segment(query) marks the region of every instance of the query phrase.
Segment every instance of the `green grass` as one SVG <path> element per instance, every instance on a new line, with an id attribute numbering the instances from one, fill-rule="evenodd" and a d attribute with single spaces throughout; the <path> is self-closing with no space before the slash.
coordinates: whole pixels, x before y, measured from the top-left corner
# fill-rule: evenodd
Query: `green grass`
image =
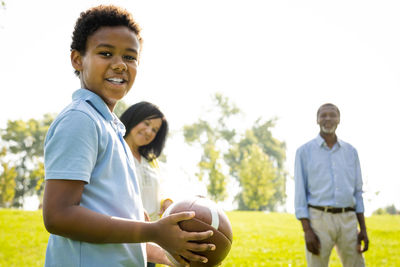
<path id="1" fill-rule="evenodd" d="M 234 236 L 233 246 L 230 253 L 221 266 L 306 266 L 305 262 L 303 234 L 299 223 L 292 214 L 251 212 L 242 212 L 227 212 L 232 224 Z M 43 266 L 47 241 L 49 235 L 44 228 L 40 211 L 31 212 L 25 211 L 0 209 L 0 267 L 7 266 L 30 267 Z M 367 225 L 370 242 L 370 249 L 365 255 L 367 266 L 400 266 L 400 216 L 381 215 L 366 218 Z M 340 261 L 333 251 L 330 266 L 341 266 Z"/>
<path id="2" fill-rule="evenodd" d="M 0 209 L 0 267 L 13 266 L 17 267 L 24 266 L 44 266 L 44 258 L 49 234 L 46 231 L 43 224 L 41 211 L 37 211 L 33 212 L 29 211 L 9 210 Z"/>
<path id="3" fill-rule="evenodd" d="M 221 266 L 306 266 L 305 259 L 303 235 L 300 223 L 295 218 L 293 214 L 273 213 L 247 212 L 236 211 L 227 213 L 232 223 L 234 237 L 233 246 L 230 253 Z M 366 260 L 367 266 L 400 266 L 400 216 L 381 215 L 366 218 L 367 229 L 370 241 L 369 251 L 364 254 Z M 341 266 L 340 261 L 334 249 L 330 261 L 330 267 Z"/>

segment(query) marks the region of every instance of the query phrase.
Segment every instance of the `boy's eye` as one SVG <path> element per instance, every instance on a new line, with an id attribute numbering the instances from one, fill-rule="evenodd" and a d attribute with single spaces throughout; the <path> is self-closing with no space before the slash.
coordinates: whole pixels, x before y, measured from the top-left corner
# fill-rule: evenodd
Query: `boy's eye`
<path id="1" fill-rule="evenodd" d="M 124 56 L 125 59 L 129 61 L 137 61 L 137 58 L 133 56 L 129 55 Z"/>
<path id="2" fill-rule="evenodd" d="M 112 56 L 113 55 L 109 52 L 104 51 L 99 53 L 99 54 L 103 56 L 108 57 Z"/>

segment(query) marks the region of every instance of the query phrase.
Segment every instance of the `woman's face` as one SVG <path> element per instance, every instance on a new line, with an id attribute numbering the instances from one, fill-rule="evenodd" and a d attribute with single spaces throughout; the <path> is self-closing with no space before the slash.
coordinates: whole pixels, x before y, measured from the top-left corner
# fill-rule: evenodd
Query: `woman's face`
<path id="1" fill-rule="evenodd" d="M 131 130 L 129 134 L 126 139 L 127 142 L 134 145 L 134 146 L 139 147 L 146 145 L 147 145 L 153 141 L 159 130 L 162 124 L 162 119 L 160 118 L 155 118 L 153 119 L 148 119 L 144 120 L 138 124 L 133 128 Z"/>

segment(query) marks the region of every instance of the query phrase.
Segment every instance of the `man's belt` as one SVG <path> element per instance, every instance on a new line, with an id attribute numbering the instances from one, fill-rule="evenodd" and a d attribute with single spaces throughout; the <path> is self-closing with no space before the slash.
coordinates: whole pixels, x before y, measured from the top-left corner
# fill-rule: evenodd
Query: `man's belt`
<path id="1" fill-rule="evenodd" d="M 356 210 L 352 207 L 338 208 L 334 207 L 322 206 L 318 206 L 308 205 L 309 207 L 326 212 L 335 213 L 342 213 L 350 211 L 354 211 Z"/>

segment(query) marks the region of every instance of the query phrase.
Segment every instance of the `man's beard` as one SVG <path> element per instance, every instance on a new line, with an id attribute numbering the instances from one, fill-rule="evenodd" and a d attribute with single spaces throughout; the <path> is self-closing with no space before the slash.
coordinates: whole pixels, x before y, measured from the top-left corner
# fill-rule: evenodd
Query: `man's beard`
<path id="1" fill-rule="evenodd" d="M 323 126 L 321 126 L 321 131 L 326 134 L 331 134 L 335 133 L 336 127 L 333 127 L 327 128 Z"/>

